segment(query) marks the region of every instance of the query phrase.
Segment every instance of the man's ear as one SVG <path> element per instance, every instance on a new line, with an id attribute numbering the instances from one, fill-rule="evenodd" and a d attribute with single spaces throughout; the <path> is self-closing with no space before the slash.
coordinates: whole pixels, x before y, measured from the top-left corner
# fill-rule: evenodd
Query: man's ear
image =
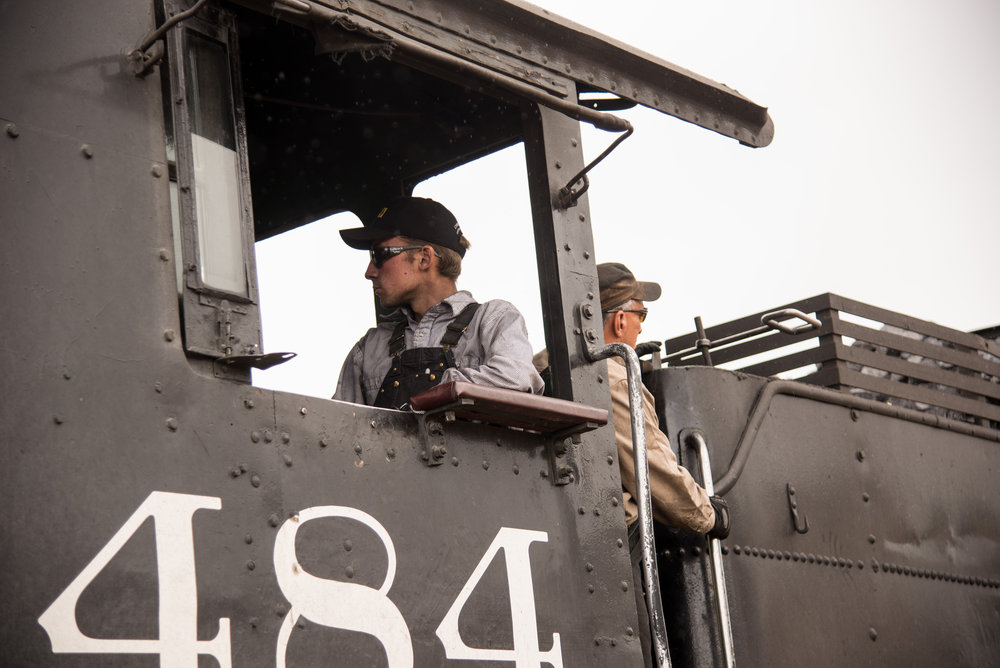
<path id="1" fill-rule="evenodd" d="M 432 247 L 428 245 L 425 245 L 421 247 L 419 255 L 420 258 L 419 263 L 420 268 L 425 269 L 429 269 L 433 266 L 434 258 L 434 251 Z"/>

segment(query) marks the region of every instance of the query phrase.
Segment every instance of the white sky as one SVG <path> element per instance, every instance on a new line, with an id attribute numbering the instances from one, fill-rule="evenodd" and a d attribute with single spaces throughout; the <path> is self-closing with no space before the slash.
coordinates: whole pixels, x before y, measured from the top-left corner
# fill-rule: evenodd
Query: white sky
<path id="1" fill-rule="evenodd" d="M 538 3 L 549 10 L 735 89 L 768 109 L 776 127 L 773 144 L 759 150 L 664 115 L 639 108 L 618 113 L 635 124 L 637 131 L 592 172 L 589 196 L 597 261 L 624 261 L 640 279 L 661 282 L 665 296 L 654 303 L 640 340 L 663 339 L 690 332 L 697 314 L 708 326 L 827 291 L 967 331 L 1000 323 L 1000 4 L 994 0 L 841 0 L 831 2 L 716 0 L 710 3 L 682 3 L 671 0 L 548 0 Z M 257 244 L 265 352 L 297 351 L 297 359 L 254 377 L 257 385 L 323 397 L 332 395 L 344 355 L 374 321 L 370 285 L 363 277 L 368 255 L 344 247 L 336 230 L 360 224 L 347 214 Z M 454 212 L 472 243 L 459 284 L 480 299 L 502 298 L 514 302 L 524 313 L 534 349 L 544 347 L 523 152 L 520 145 L 420 185 L 415 194 L 437 198 Z M 599 154 L 615 137 L 584 125 L 583 143 L 587 160 Z"/>

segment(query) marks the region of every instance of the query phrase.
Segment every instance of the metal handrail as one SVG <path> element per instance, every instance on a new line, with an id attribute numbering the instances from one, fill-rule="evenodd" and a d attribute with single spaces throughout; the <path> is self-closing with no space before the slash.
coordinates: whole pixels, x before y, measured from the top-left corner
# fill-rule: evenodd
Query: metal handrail
<path id="1" fill-rule="evenodd" d="M 725 664 L 726 668 L 736 668 L 735 656 L 730 613 L 722 557 L 721 540 L 717 538 L 709 538 L 713 576 L 715 582 L 716 606 L 722 636 Z M 701 469 L 703 487 L 710 497 L 715 494 L 709 451 L 703 434 L 698 430 L 687 431 L 682 440 L 690 446 L 693 441 L 698 456 Z"/>
<path id="2" fill-rule="evenodd" d="M 671 664 L 667 646 L 667 635 L 663 611 L 659 604 L 661 600 L 654 545 L 652 510 L 645 425 L 642 404 L 641 370 L 638 357 L 634 349 L 626 344 L 617 342 L 598 347 L 587 340 L 586 354 L 591 363 L 615 356 L 622 358 L 626 365 L 634 462 L 636 493 L 638 509 L 639 537 L 643 561 L 643 570 L 647 587 L 646 604 L 652 628 L 653 648 L 659 668 L 670 668 Z"/>

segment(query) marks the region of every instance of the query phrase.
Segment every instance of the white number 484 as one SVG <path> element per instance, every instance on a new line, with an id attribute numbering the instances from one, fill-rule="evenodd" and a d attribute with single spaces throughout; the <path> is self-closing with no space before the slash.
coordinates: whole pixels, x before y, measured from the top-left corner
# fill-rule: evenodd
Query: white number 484
<path id="1" fill-rule="evenodd" d="M 221 510 L 221 498 L 154 491 L 38 619 L 51 640 L 53 653 L 130 654 L 159 654 L 161 668 L 197 668 L 199 655 L 213 656 L 222 668 L 232 668 L 229 618 L 219 618 L 219 631 L 212 640 L 197 640 L 197 597 L 192 519 L 197 509 Z M 390 535 L 374 517 L 354 508 L 342 506 L 316 506 L 301 511 L 281 525 L 275 539 L 273 558 L 278 586 L 291 605 L 281 625 L 276 645 L 275 666 L 285 668 L 285 649 L 300 616 L 320 625 L 370 634 L 380 640 L 391 668 L 413 668 L 413 651 L 409 630 L 401 613 L 387 595 L 395 577 L 396 555 Z M 498 533 L 435 631 L 449 659 L 514 662 L 517 668 L 535 668 L 544 664 L 562 668 L 560 636 L 554 632 L 550 651 L 539 650 L 535 606 L 528 550 L 532 542 L 547 542 L 547 533 L 503 526 Z M 154 518 L 159 596 L 158 639 L 121 639 L 93 638 L 83 634 L 76 623 L 76 610 L 80 596 L 148 518 Z M 310 520 L 331 517 L 352 519 L 368 527 L 381 541 L 387 553 L 387 568 L 383 584 L 377 590 L 360 584 L 324 579 L 309 574 L 299 564 L 294 550 L 297 529 Z M 460 613 L 485 572 L 502 548 L 507 571 L 513 630 L 513 649 L 469 648 L 460 637 L 458 622 Z"/>

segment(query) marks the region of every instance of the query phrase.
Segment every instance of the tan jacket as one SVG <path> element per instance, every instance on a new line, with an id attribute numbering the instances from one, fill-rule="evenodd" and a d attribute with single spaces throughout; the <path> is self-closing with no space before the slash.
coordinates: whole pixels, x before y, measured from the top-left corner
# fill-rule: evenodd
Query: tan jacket
<path id="1" fill-rule="evenodd" d="M 652 396 L 644 386 L 642 389 L 653 514 L 655 520 L 674 528 L 706 533 L 714 526 L 715 516 L 707 493 L 692 478 L 689 472 L 679 465 L 666 436 L 659 428 Z M 613 406 L 613 416 L 623 487 L 623 497 L 627 523 L 631 525 L 639 517 L 635 496 L 634 460 L 629 410 L 627 377 L 624 362 L 614 357 L 608 360 L 608 377 Z"/>

